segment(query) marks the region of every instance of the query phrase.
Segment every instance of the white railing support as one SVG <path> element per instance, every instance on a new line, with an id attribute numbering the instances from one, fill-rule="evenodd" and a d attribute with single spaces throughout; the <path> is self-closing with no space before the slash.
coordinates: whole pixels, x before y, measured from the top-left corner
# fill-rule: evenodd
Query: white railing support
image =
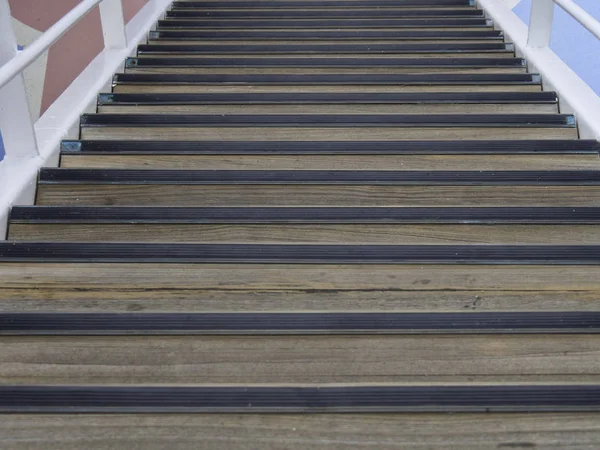
<path id="1" fill-rule="evenodd" d="M 99 6 L 103 31 L 105 47 L 108 50 L 120 50 L 127 47 L 127 41 L 126 32 L 123 9 L 122 0 L 103 0 Z"/>
<path id="2" fill-rule="evenodd" d="M 29 106 L 23 74 L 20 73 L 5 85 L 0 87 L 0 129 L 6 150 L 11 148 L 11 158 L 27 158 L 39 156 L 36 136 Z M 17 53 L 17 42 L 12 27 L 10 9 L 7 0 L 0 0 L 0 49 L 0 67 L 15 58 Z"/>
<path id="3" fill-rule="evenodd" d="M 8 82 L 30 65 L 51 46 L 102 0 L 84 0 L 70 11 L 61 19 L 46 31 L 43 35 L 10 61 L 0 67 L 0 87 L 4 86 Z M 4 3 L 8 0 L 1 0 L 0 3 Z M 5 32 L 3 27 L 0 35 Z"/>
<path id="4" fill-rule="evenodd" d="M 529 28 L 527 46 L 531 48 L 542 48 L 547 47 L 550 43 L 554 12 L 554 0 L 532 0 L 530 18 L 530 24 Z"/>
<path id="5" fill-rule="evenodd" d="M 600 22 L 592 16 L 571 0 L 553 0 L 556 4 L 564 10 L 576 20 L 598 39 L 600 39 Z"/>

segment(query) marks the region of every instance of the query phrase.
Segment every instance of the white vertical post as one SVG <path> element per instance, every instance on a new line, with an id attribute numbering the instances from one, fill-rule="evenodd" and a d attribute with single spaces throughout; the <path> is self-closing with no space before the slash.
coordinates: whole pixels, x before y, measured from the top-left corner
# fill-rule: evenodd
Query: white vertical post
<path id="1" fill-rule="evenodd" d="M 6 153 L 6 157 L 17 158 L 38 157 L 37 141 L 30 111 L 23 74 L 21 73 L 0 89 L 0 125 Z M 0 66 L 10 61 L 17 53 L 17 43 L 12 26 L 12 20 L 8 0 L 0 0 L 0 48 Z"/>
<path id="2" fill-rule="evenodd" d="M 105 47 L 108 50 L 116 50 L 125 49 L 127 46 L 127 42 L 122 0 L 104 0 L 99 4 Z"/>
<path id="3" fill-rule="evenodd" d="M 554 11 L 554 0 L 532 0 L 531 11 L 530 16 L 527 46 L 531 48 L 543 48 L 548 47 L 550 43 Z"/>

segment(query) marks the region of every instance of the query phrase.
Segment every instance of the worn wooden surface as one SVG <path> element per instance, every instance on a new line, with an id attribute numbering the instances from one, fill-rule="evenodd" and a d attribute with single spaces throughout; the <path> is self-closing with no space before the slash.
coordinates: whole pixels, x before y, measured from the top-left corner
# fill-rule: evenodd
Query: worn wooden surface
<path id="1" fill-rule="evenodd" d="M 195 206 L 258 206 L 262 205 L 301 206 L 517 206 L 600 206 L 600 186 L 369 186 L 271 185 L 246 185 L 242 187 L 234 185 L 215 186 L 207 185 L 38 185 L 37 205 L 68 205 Z"/>
<path id="2" fill-rule="evenodd" d="M 338 92 L 355 93 L 431 92 L 537 92 L 541 91 L 541 85 L 532 84 L 496 85 L 475 84 L 455 85 L 420 85 L 412 84 L 384 85 L 345 85 L 341 86 L 331 85 L 297 85 L 293 86 L 246 84 L 237 85 L 233 84 L 183 84 L 120 83 L 113 87 L 113 93 L 243 93 L 283 92 L 290 93 L 317 93 L 321 92 L 328 93 Z"/>
<path id="3" fill-rule="evenodd" d="M 353 154 L 341 155 L 271 155 L 267 154 L 239 155 L 223 155 L 147 154 L 141 153 L 128 155 L 124 154 L 64 154 L 61 158 L 61 167 L 70 168 L 143 168 L 217 170 L 379 170 L 561 170 L 600 169 L 600 158 L 593 154 L 517 154 L 505 155 L 499 154 L 459 155 L 357 155 Z"/>
<path id="4" fill-rule="evenodd" d="M 316 449 L 337 450 L 374 448 L 383 449 L 432 449 L 497 450 L 552 449 L 595 450 L 600 447 L 600 414 L 592 413 L 576 414 L 560 413 L 556 414 L 400 414 L 257 415 L 221 414 L 207 415 L 12 415 L 0 416 L 0 434 L 3 438 L 2 447 L 7 450 L 121 450 L 126 448 L 134 450 L 193 449 L 227 450 L 238 448 L 253 450 L 301 450 Z"/>
<path id="5" fill-rule="evenodd" d="M 275 104 L 255 105 L 127 105 L 103 105 L 98 108 L 98 112 L 103 113 L 130 114 L 151 114 L 155 113 L 172 114 L 523 114 L 530 113 L 535 114 L 558 113 L 558 106 L 554 104 L 480 104 L 411 104 L 347 105 L 316 105 L 312 104 L 300 105 L 279 105 Z"/>
<path id="6" fill-rule="evenodd" d="M 574 383 L 597 382 L 600 369 L 600 335 L 566 335 L 538 334 L 534 335 L 424 335 L 370 336 L 336 335 L 308 336 L 111 336 L 18 337 L 0 336 L 0 383 L 44 385 L 49 384 L 211 384 L 382 383 L 462 383 L 466 382 L 507 383 Z"/>
<path id="7" fill-rule="evenodd" d="M 81 241 L 109 242 L 114 241 L 161 242 L 266 243 L 292 243 L 393 244 L 456 244 L 460 243 L 513 244 L 600 244 L 600 226 L 596 225 L 435 225 L 420 224 L 412 225 L 267 225 L 232 224 L 228 225 L 184 224 L 37 224 L 15 224 L 10 225 L 8 238 L 18 240 L 76 242 Z"/>

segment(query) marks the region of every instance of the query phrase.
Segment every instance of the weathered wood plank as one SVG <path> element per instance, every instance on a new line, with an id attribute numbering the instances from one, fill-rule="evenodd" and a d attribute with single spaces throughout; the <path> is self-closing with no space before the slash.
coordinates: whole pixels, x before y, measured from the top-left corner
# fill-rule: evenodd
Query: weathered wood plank
<path id="1" fill-rule="evenodd" d="M 4 384 L 165 384 L 237 384 L 272 383 L 276 384 L 315 383 L 432 383 L 439 382 L 534 383 L 538 382 L 577 383 L 597 381 L 600 368 L 600 336 L 596 335 L 471 335 L 355 336 L 349 335 L 307 336 L 128 336 L 0 337 L 0 381 Z"/>
<path id="2" fill-rule="evenodd" d="M 333 206 L 520 206 L 600 206 L 600 187 L 596 186 L 349 186 L 275 185 L 271 186 L 251 185 L 238 186 L 182 185 L 39 185 L 36 202 L 40 205 L 70 205 L 193 206 Z"/>
<path id="3" fill-rule="evenodd" d="M 537 448 L 550 449 L 596 450 L 600 445 L 600 413 L 554 413 L 549 414 L 415 414 L 243 415 L 239 414 L 189 415 L 2 415 L 0 422 L 0 435 L 3 439 L 3 448 L 7 450 L 119 450 L 124 448 L 135 449 L 162 450 L 166 448 L 177 450 L 198 449 L 225 450 L 236 448 L 269 450 L 290 449 L 355 450 L 376 447 L 380 449 L 415 449 L 432 448 L 453 450 L 458 448 L 466 450 L 529 449 Z"/>
<path id="4" fill-rule="evenodd" d="M 258 154 L 246 155 L 234 154 L 216 155 L 200 155 L 178 154 L 175 150 L 173 154 L 145 154 L 141 152 L 137 154 L 65 154 L 61 156 L 61 167 L 70 168 L 146 168 L 220 170 L 388 170 L 392 169 L 405 170 L 557 170 L 596 169 L 600 168 L 600 160 L 596 154 L 561 154 L 461 155 L 358 155 L 354 154 L 338 155 L 288 155 Z"/>
<path id="5" fill-rule="evenodd" d="M 576 128 L 520 127 L 417 127 L 339 127 L 263 127 L 257 126 L 247 127 L 176 127 L 146 127 L 126 126 L 92 127 L 81 127 L 81 139 L 116 140 L 227 140 L 274 141 L 281 140 L 304 141 L 318 140 L 322 141 L 393 140 L 443 140 L 448 139 L 467 140 L 490 139 L 577 139 L 578 133 Z"/>
<path id="6" fill-rule="evenodd" d="M 337 290 L 333 289 L 248 290 L 238 289 L 204 289 L 200 286 L 179 288 L 172 286 L 166 289 L 155 288 L 99 286 L 75 287 L 71 284 L 67 286 L 23 286 L 3 289 L 0 301 L 0 311 L 11 312 L 180 312 L 194 311 L 198 312 L 281 311 L 426 311 L 433 312 L 456 311 L 576 311 L 600 309 L 600 296 L 597 290 L 578 290 L 578 286 L 571 286 L 569 290 L 544 291 L 514 289 L 510 291 L 460 288 L 450 290 L 426 289 L 427 282 L 422 286 L 394 289 Z"/>
<path id="7" fill-rule="evenodd" d="M 600 227 L 596 225 L 436 225 L 417 224 L 413 225 L 297 225 L 203 224 L 83 224 L 77 222 L 70 224 L 35 224 L 13 223 L 9 229 L 9 239 L 16 240 L 76 242 L 108 242 L 112 241 L 159 242 L 249 243 L 326 243 L 359 244 L 455 244 L 461 243 L 485 244 L 600 244 Z"/>
<path id="8" fill-rule="evenodd" d="M 439 104 L 378 104 L 374 105 L 360 104 L 341 105 L 329 104 L 307 104 L 303 105 L 285 104 L 209 105 L 176 104 L 150 105 L 139 104 L 135 105 L 101 105 L 97 108 L 99 113 L 133 114 L 272 114 L 437 114 L 554 114 L 558 113 L 558 106 L 554 104 L 523 104 L 497 103 Z"/>

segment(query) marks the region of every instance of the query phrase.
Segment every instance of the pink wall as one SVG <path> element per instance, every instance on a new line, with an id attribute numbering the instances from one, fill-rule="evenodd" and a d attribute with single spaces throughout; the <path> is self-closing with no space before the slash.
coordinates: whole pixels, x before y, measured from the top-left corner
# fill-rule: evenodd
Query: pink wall
<path id="1" fill-rule="evenodd" d="M 49 49 L 41 103 L 40 115 L 57 99 L 72 82 L 103 49 L 103 41 L 99 11 L 96 8 L 77 24 Z M 44 32 L 70 10 L 78 4 L 80 0 L 9 0 L 12 14 L 15 19 L 40 32 Z M 149 0 L 123 0 L 123 6 L 125 19 L 128 23 Z"/>

